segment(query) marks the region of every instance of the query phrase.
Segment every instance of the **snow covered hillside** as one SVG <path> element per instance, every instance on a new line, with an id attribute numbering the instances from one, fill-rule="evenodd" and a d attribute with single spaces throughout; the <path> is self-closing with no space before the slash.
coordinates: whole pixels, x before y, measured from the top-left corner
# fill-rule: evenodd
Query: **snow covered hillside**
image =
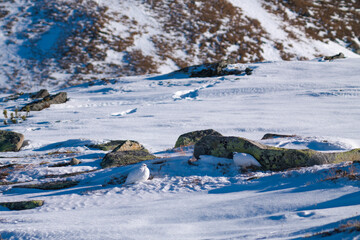
<path id="1" fill-rule="evenodd" d="M 203 156 L 196 162 L 188 162 L 192 157 L 193 147 L 173 149 L 177 137 L 185 132 L 212 128 L 227 136 L 240 136 L 274 146 L 299 149 L 306 148 L 322 151 L 345 151 L 360 147 L 360 137 L 358 126 L 360 119 L 360 58 L 349 58 L 327 62 L 317 59 L 310 61 L 282 61 L 229 65 L 233 69 L 254 68 L 252 75 L 237 75 L 202 78 L 190 78 L 178 73 L 99 79 L 73 87 L 53 89 L 52 93 L 67 92 L 69 100 L 63 104 L 57 104 L 39 112 L 32 111 L 25 121 L 0 126 L 0 130 L 10 130 L 24 134 L 28 144 L 18 152 L 1 152 L 0 157 L 0 202 L 43 200 L 45 205 L 30 210 L 12 211 L 5 207 L 0 207 L 0 236 L 5 239 L 291 239 L 327 237 L 331 239 L 359 239 L 360 203 L 360 166 L 358 162 L 348 162 L 288 170 L 281 172 L 242 172 L 231 159 Z M 100 163 L 107 152 L 88 146 L 110 140 L 123 140 L 127 139 L 139 141 L 158 158 L 145 161 L 150 171 L 150 180 L 134 184 L 124 185 L 127 174 L 142 164 L 102 169 Z M 0 97 L 0 107 L 10 113 L 31 101 L 28 94 L 20 95 L 18 99 L 12 99 L 3 93 Z M 265 133 L 291 134 L 295 137 L 260 140 Z M 66 163 L 75 157 L 82 162 L 73 166 Z"/>
<path id="2" fill-rule="evenodd" d="M 360 8 L 359 1 L 318 0 L 314 1 L 302 0 L 283 1 L 267 0 L 206 0 L 188 1 L 130 0 L 126 1 L 110 0 L 5 0 L 0 2 L 0 90 L 8 92 L 37 90 L 41 87 L 71 86 L 101 77 L 114 77 L 155 73 L 166 73 L 186 66 L 230 58 L 242 63 L 279 60 L 308 60 L 319 56 L 336 54 L 341 51 L 348 57 L 357 57 L 360 50 Z"/>

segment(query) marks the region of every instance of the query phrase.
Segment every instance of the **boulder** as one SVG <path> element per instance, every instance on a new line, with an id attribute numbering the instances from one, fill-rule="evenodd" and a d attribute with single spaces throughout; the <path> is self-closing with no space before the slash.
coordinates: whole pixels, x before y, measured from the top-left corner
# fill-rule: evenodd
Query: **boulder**
<path id="1" fill-rule="evenodd" d="M 67 97 L 67 93 L 65 92 L 60 92 L 59 94 L 53 95 L 48 96 L 40 100 L 37 100 L 24 106 L 24 107 L 19 110 L 22 111 L 27 111 L 28 108 L 31 111 L 40 111 L 46 108 L 50 107 L 51 104 L 60 104 L 64 103 L 68 100 Z"/>
<path id="2" fill-rule="evenodd" d="M 139 150 L 143 150 L 145 149 L 141 144 L 136 141 L 130 140 L 111 140 L 111 141 L 106 143 L 100 144 L 88 145 L 88 147 L 93 148 L 99 149 L 105 151 L 111 151 L 109 150 L 118 151 L 124 151 Z"/>
<path id="3" fill-rule="evenodd" d="M 30 95 L 31 98 L 34 99 L 41 99 L 49 96 L 50 95 L 47 89 L 41 89 L 40 91 Z"/>
<path id="4" fill-rule="evenodd" d="M 0 206 L 2 206 L 7 208 L 10 210 L 22 210 L 31 209 L 42 206 L 44 203 L 44 201 L 42 200 L 32 200 L 30 201 L 9 202 L 0 202 Z"/>
<path id="5" fill-rule="evenodd" d="M 115 149 L 114 147 L 113 151 L 105 155 L 105 156 L 100 164 L 102 168 L 124 166 L 136 163 L 147 160 L 150 160 L 156 158 L 155 156 L 149 153 L 147 149 L 144 148 L 141 144 L 136 141 L 130 140 L 123 140 Z"/>
<path id="6" fill-rule="evenodd" d="M 16 132 L 0 130 L 0 152 L 15 151 L 19 151 L 23 143 L 24 139 L 24 135 Z"/>
<path id="7" fill-rule="evenodd" d="M 331 56 L 325 56 L 324 59 L 326 61 L 332 61 L 336 59 L 340 59 L 345 58 L 345 55 L 344 54 L 340 52 L 341 53 Z"/>
<path id="8" fill-rule="evenodd" d="M 145 150 L 135 150 L 131 151 L 123 151 L 111 152 L 105 155 L 100 165 L 103 168 L 115 167 L 124 166 L 137 163 L 142 161 L 149 160 L 156 158 L 156 157 Z"/>
<path id="9" fill-rule="evenodd" d="M 235 75 L 244 74 L 251 75 L 253 69 L 247 68 L 245 70 L 233 69 L 227 69 L 227 68 L 229 64 L 233 64 L 235 63 L 231 60 L 223 60 L 223 61 L 212 63 L 208 63 L 186 67 L 176 71 L 173 73 L 180 73 L 188 75 L 190 77 L 211 77 L 218 76 L 231 75 Z"/>
<path id="10" fill-rule="evenodd" d="M 291 168 L 304 167 L 332 163 L 336 163 L 346 161 L 360 161 L 360 149 L 355 149 L 347 152 L 329 153 L 319 152 L 308 149 L 301 150 L 280 148 L 269 146 L 250 140 L 244 138 L 236 137 L 210 136 L 206 136 L 195 144 L 194 153 L 194 158 L 199 159 L 200 155 L 209 155 L 226 158 L 232 158 L 234 152 L 251 154 L 261 165 L 263 170 L 278 171 L 285 170 Z"/>
<path id="11" fill-rule="evenodd" d="M 268 133 L 264 135 L 261 140 L 273 139 L 280 138 L 285 138 L 296 137 L 296 135 L 290 135 L 276 134 Z"/>
<path id="12" fill-rule="evenodd" d="M 180 135 L 177 140 L 175 144 L 175 148 L 186 146 L 193 145 L 201 139 L 206 136 L 223 136 L 220 133 L 212 129 L 208 129 L 206 130 L 202 130 L 190 132 Z"/>
<path id="13" fill-rule="evenodd" d="M 111 151 L 113 150 L 120 145 L 125 144 L 123 143 L 127 141 L 125 140 L 111 140 L 111 141 L 104 143 L 98 144 L 86 145 L 90 148 L 92 148 L 99 149 L 105 151 Z"/>

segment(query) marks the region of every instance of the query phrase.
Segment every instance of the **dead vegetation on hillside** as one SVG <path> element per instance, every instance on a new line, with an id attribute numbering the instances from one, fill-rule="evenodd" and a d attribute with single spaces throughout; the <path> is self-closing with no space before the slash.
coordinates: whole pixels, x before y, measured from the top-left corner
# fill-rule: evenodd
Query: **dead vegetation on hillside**
<path id="1" fill-rule="evenodd" d="M 223 59 L 230 58 L 235 59 L 240 62 L 247 62 L 262 61 L 261 38 L 265 33 L 258 21 L 244 16 L 239 8 L 234 7 L 231 3 L 226 0 L 217 1 L 213 0 L 208 1 L 204 0 L 192 1 L 164 1 L 144 0 L 149 8 L 158 15 L 163 27 L 165 34 L 156 35 L 152 38 L 157 50 L 157 55 L 161 56 L 162 60 L 170 59 L 176 63 L 179 67 L 183 67 L 198 63 L 219 61 Z M 176 54 L 181 51 L 185 52 L 185 58 Z"/>
<path id="2" fill-rule="evenodd" d="M 257 20 L 245 16 L 241 9 L 235 7 L 227 0 L 163 0 L 134 0 L 130 3 L 119 1 L 119 9 L 109 9 L 106 3 L 101 4 L 93 0 L 37 0 L 33 1 L 27 0 L 16 11 L 11 6 L 16 3 L 12 0 L 1 0 L 0 5 L 0 26 L 6 38 L 5 43 L 10 47 L 18 47 L 19 57 L 4 66 L 1 74 L 8 78 L 8 89 L 16 88 L 23 92 L 34 85 L 57 85 L 61 82 L 52 73 L 65 74 L 65 86 L 78 84 L 93 79 L 99 74 L 107 74 L 113 77 L 128 75 L 139 75 L 159 72 L 159 67 L 166 65 L 174 65 L 180 68 L 192 65 L 229 59 L 244 63 L 264 60 L 264 41 L 279 52 L 280 57 L 284 60 L 302 60 L 306 58 L 292 52 L 292 44 L 285 41 L 272 39 Z M 283 28 L 289 39 L 299 40 L 294 27 L 309 37 L 323 41 L 330 40 L 341 40 L 354 51 L 360 52 L 360 47 L 357 43 L 360 35 L 360 1 L 291 0 L 287 1 L 264 0 L 263 5 L 268 12 L 276 14 L 284 21 Z M 157 22 L 154 26 L 129 13 L 126 6 L 138 6 L 146 17 Z M 138 42 L 148 42 L 147 51 L 142 49 Z M 109 60 L 109 52 L 117 56 Z M 47 37 L 51 40 L 43 40 Z"/>
<path id="3" fill-rule="evenodd" d="M 335 41 L 340 40 L 346 43 L 348 48 L 360 54 L 360 46 L 355 42 L 360 40 L 360 1 L 330 0 L 326 1 L 322 0 L 291 0 L 287 1 L 265 0 L 263 6 L 270 12 L 279 16 L 291 26 L 296 26 L 305 31 L 308 37 L 321 41 L 330 40 Z M 292 34 L 288 36 L 296 39 L 296 35 Z M 289 9 L 292 14 L 288 13 Z"/>

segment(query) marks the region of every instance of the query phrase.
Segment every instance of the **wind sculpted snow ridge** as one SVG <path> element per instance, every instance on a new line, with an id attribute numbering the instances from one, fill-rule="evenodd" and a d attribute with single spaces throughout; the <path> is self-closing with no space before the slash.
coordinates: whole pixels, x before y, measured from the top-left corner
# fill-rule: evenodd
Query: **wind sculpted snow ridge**
<path id="1" fill-rule="evenodd" d="M 71 86 L 101 77 L 106 78 L 154 73 L 166 73 L 186 66 L 230 58 L 240 63 L 281 60 L 303 60 L 325 55 L 333 55 L 343 51 L 346 57 L 358 57 L 356 53 L 359 48 L 359 6 L 357 1 L 316 1 L 309 3 L 299 0 L 286 2 L 258 0 L 251 1 L 233 0 L 190 1 L 186 0 L 176 1 L 137 0 L 123 1 L 95 1 L 91 0 L 77 1 L 72 0 L 50 1 L 39 0 L 33 1 L 8 0 L 1 3 L 0 19 L 1 35 L 0 47 L 2 54 L 0 58 L 0 87 L 3 91 L 18 92 L 30 89 L 36 90 L 42 87 Z"/>

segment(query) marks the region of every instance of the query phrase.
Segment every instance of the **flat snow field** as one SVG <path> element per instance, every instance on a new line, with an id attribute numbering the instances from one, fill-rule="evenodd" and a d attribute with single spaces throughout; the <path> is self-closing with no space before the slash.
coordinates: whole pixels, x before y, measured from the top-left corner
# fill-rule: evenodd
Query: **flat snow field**
<path id="1" fill-rule="evenodd" d="M 45 200 L 45 205 L 31 210 L 11 211 L 0 206 L 0 236 L 5 239 L 298 239 L 324 231 L 329 231 L 351 221 L 360 220 L 360 181 L 341 178 L 333 180 L 337 170 L 359 172 L 360 165 L 347 163 L 312 167 L 279 172 L 241 173 L 232 160 L 204 156 L 194 165 L 189 165 L 188 161 L 192 155 L 192 147 L 181 149 L 172 149 L 178 136 L 189 131 L 213 128 L 224 135 L 245 137 L 257 141 L 266 133 L 295 134 L 300 137 L 262 141 L 270 145 L 292 148 L 308 148 L 324 151 L 344 151 L 360 147 L 360 59 L 348 59 L 324 62 L 317 59 L 312 61 L 292 62 L 271 62 L 231 66 L 235 68 L 251 67 L 255 70 L 251 76 L 228 76 L 209 78 L 189 78 L 179 75 L 154 75 L 102 80 L 65 89 L 53 89 L 52 93 L 63 91 L 68 92 L 69 102 L 53 106 L 40 112 L 32 112 L 25 122 L 5 126 L 1 124 L 0 129 L 23 133 L 30 144 L 20 151 L 0 154 L 0 166 L 8 164 L 22 164 L 23 168 L 10 172 L 5 181 L 16 183 L 12 185 L 0 185 L 0 202 L 31 200 Z M 107 169 L 101 169 L 100 163 L 106 152 L 89 148 L 89 144 L 121 139 L 137 140 L 159 158 L 146 162 L 151 172 L 150 181 L 126 186 L 122 183 L 128 172 L 139 165 Z M 60 180 L 79 180 L 78 186 L 60 190 L 40 190 L 14 187 L 20 184 L 52 182 Z M 5 101 L 5 95 L 0 95 L 1 108 L 10 111 L 30 101 L 26 95 L 16 100 Z M 360 239 L 360 233 L 347 231 L 327 236 L 331 239 Z M 48 167 L 52 164 L 68 161 L 75 156 L 83 162 L 78 166 Z M 62 175 L 84 171 L 90 172 L 74 176 Z"/>

